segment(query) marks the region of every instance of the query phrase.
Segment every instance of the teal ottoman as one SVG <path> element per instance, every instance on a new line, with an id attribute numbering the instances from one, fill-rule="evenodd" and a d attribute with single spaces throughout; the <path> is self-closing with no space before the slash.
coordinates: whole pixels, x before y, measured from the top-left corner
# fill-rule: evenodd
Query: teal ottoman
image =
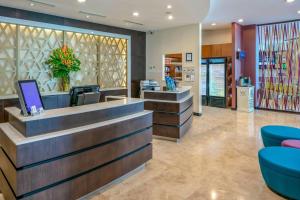
<path id="1" fill-rule="evenodd" d="M 275 192 L 285 197 L 293 199 L 300 199 L 300 149 L 291 148 L 285 147 L 268 147 L 260 150 L 258 154 L 259 158 L 259 162 L 262 175 L 268 187 Z"/>
<path id="2" fill-rule="evenodd" d="M 266 147 L 275 146 L 281 146 L 281 144 L 284 140 L 291 139 L 300 140 L 300 129 L 292 127 L 284 126 L 266 126 L 261 128 L 261 134 L 264 146 Z"/>

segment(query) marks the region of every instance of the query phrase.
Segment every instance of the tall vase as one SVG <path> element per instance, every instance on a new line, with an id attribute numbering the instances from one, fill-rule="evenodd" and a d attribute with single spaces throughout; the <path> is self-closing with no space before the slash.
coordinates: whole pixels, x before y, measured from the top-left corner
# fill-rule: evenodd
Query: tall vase
<path id="1" fill-rule="evenodd" d="M 62 91 L 67 92 L 69 92 L 70 88 L 70 77 L 68 76 L 64 77 L 62 77 Z"/>

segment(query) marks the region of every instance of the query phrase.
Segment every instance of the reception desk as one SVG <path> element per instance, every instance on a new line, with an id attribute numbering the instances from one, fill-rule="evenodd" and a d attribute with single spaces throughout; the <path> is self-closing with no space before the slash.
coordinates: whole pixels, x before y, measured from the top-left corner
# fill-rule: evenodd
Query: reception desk
<path id="1" fill-rule="evenodd" d="M 125 99 L 110 102 L 48 110 L 38 116 L 24 117 L 20 114 L 20 110 L 14 107 L 6 108 L 8 115 L 8 122 L 0 124 L 0 188 L 6 200 L 24 199 L 39 200 L 75 200 L 98 189 L 143 165 L 152 158 L 152 111 L 144 111 L 144 100 L 132 99 Z"/>
<path id="2" fill-rule="evenodd" d="M 168 139 L 177 140 L 181 139 L 186 133 L 191 126 L 193 118 L 193 96 L 190 92 L 190 88 L 182 88 L 175 91 L 144 91 L 143 96 L 145 100 L 145 109 L 154 111 L 153 116 L 153 135 L 164 138 Z"/>

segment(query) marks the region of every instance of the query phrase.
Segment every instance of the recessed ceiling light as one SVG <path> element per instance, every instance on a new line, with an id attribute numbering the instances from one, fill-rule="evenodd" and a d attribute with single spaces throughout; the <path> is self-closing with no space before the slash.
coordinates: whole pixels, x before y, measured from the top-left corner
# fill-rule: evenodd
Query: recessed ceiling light
<path id="1" fill-rule="evenodd" d="M 79 11 L 79 13 L 85 15 L 85 17 L 89 18 L 89 17 L 100 17 L 104 18 L 107 16 L 103 15 L 100 15 L 102 14 L 87 11 Z M 88 17 L 86 16 L 90 16 Z"/>
<path id="2" fill-rule="evenodd" d="M 91 15 L 86 15 L 86 19 L 87 17 L 89 20 L 90 16 Z"/>
<path id="3" fill-rule="evenodd" d="M 167 5 L 167 9 L 172 9 L 172 5 Z"/>
<path id="4" fill-rule="evenodd" d="M 210 24 L 213 26 L 214 26 L 218 25 L 215 23 Z"/>
<path id="5" fill-rule="evenodd" d="M 297 13 L 300 14 L 300 10 L 298 10 Z"/>
<path id="6" fill-rule="evenodd" d="M 171 20 L 173 20 L 174 16 L 173 18 L 173 15 L 168 15 L 168 19 Z"/>
<path id="7" fill-rule="evenodd" d="M 239 19 L 238 21 L 239 23 L 243 23 L 245 21 L 243 19 Z"/>
<path id="8" fill-rule="evenodd" d="M 41 6 L 45 7 L 45 6 L 54 8 L 55 6 L 56 8 L 56 5 L 51 3 L 47 3 L 43 1 L 39 0 L 27 0 L 30 1 L 30 6 L 33 6 L 31 7 L 36 6 Z"/>
<path id="9" fill-rule="evenodd" d="M 85 0 L 76 0 L 80 3 L 85 3 L 87 1 Z"/>
<path id="10" fill-rule="evenodd" d="M 287 4 L 288 3 L 291 3 L 295 1 L 296 0 L 285 0 Z"/>
<path id="11" fill-rule="evenodd" d="M 137 12 L 133 12 L 133 16 L 137 17 L 138 15 L 139 17 L 139 13 Z"/>

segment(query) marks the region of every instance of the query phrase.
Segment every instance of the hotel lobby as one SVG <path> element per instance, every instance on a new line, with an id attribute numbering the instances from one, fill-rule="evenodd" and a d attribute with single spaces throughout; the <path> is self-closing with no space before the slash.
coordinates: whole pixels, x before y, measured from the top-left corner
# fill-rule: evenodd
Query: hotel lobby
<path id="1" fill-rule="evenodd" d="M 210 200 L 265 200 L 300 199 L 300 19 L 300 0 L 163 0 L 70 0 L 66 1 L 52 0 L 0 0 L 0 200 Z"/>

